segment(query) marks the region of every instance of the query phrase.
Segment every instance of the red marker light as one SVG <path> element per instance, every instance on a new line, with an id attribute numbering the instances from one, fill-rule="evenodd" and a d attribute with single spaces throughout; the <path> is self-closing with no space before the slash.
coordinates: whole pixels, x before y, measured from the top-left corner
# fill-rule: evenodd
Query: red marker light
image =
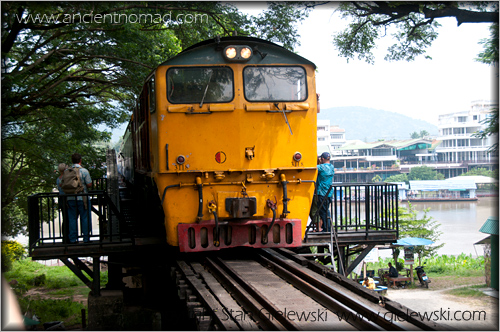
<path id="1" fill-rule="evenodd" d="M 176 160 L 177 163 L 181 165 L 182 164 L 185 162 L 185 157 L 183 155 L 179 155 Z"/>
<path id="2" fill-rule="evenodd" d="M 293 157 L 294 161 L 298 161 L 297 162 L 301 160 L 302 158 L 302 156 L 300 152 L 296 152 Z"/>

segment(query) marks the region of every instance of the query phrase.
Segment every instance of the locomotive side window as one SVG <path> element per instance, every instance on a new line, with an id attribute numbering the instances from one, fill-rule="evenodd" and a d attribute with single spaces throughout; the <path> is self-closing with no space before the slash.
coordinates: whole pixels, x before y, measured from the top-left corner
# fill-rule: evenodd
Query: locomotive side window
<path id="1" fill-rule="evenodd" d="M 169 102 L 174 103 L 206 103 L 229 102 L 234 99 L 233 71 L 228 67 L 190 67 L 188 68 L 170 68 L 167 72 L 167 97 Z"/>
<path id="2" fill-rule="evenodd" d="M 244 68 L 243 72 L 244 88 L 245 98 L 249 101 L 257 101 L 261 102 L 266 101 L 305 101 L 307 98 L 306 73 L 303 67 L 295 66 L 249 66 Z"/>

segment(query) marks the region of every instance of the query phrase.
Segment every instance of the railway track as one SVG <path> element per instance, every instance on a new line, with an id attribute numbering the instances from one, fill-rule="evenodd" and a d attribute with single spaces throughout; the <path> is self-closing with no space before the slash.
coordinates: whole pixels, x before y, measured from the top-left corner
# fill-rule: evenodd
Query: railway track
<path id="1" fill-rule="evenodd" d="M 199 330 L 360 330 L 434 330 L 444 328 L 436 324 L 416 320 L 411 317 L 411 310 L 379 296 L 338 275 L 336 282 L 327 276 L 336 274 L 327 271 L 319 273 L 308 267 L 307 263 L 286 250 L 240 250 L 236 256 L 232 252 L 228 255 L 220 253 L 193 257 L 183 260 L 177 260 L 177 268 L 172 271 L 178 288 L 179 297 L 186 303 L 190 317 L 195 320 Z"/>

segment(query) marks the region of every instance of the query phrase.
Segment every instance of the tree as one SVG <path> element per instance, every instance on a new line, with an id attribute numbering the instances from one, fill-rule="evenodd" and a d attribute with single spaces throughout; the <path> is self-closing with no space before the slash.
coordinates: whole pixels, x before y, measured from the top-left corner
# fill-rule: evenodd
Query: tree
<path id="1" fill-rule="evenodd" d="M 52 190 L 56 176 L 55 169 L 59 162 L 70 163 L 70 155 L 77 151 L 83 155 L 83 161 L 93 177 L 98 177 L 105 153 L 96 143 L 109 141 L 110 134 L 98 128 L 114 128 L 128 119 L 146 77 L 155 67 L 194 43 L 218 36 L 251 34 L 270 39 L 291 49 L 299 42 L 294 24 L 307 16 L 307 8 L 299 9 L 287 3 L 272 4 L 264 14 L 267 19 L 251 17 L 241 13 L 232 4 L 211 2 L 16 2 L 3 2 L 2 7 L 2 121 L 1 125 L 2 159 L 2 234 L 12 236 L 20 232 L 26 224 L 26 197 L 36 192 Z M 279 17 L 279 13 L 285 13 L 291 17 Z"/>
<path id="2" fill-rule="evenodd" d="M 429 208 L 423 210 L 423 216 L 418 217 L 418 212 L 410 202 L 408 208 L 402 207 L 399 208 L 399 230 L 400 238 L 411 237 L 415 237 L 429 239 L 436 243 L 439 239 L 439 237 L 442 233 L 439 229 L 439 222 L 428 216 Z M 425 257 L 430 257 L 437 253 L 437 252 L 444 244 L 430 246 L 414 246 L 414 253 L 418 254 L 419 264 L 422 266 L 421 259 Z"/>
<path id="3" fill-rule="evenodd" d="M 498 170 L 495 170 L 493 171 L 486 168 L 477 167 L 471 169 L 465 173 L 460 174 L 460 176 L 474 176 L 476 175 L 489 177 L 493 178 L 498 179 Z"/>
<path id="4" fill-rule="evenodd" d="M 393 175 L 385 179 L 385 182 L 404 182 L 408 184 L 409 183 L 407 174 L 403 173 L 399 174 Z"/>
<path id="5" fill-rule="evenodd" d="M 430 135 L 429 132 L 428 132 L 425 130 L 421 130 L 419 135 L 421 139 L 422 138 L 426 137 Z"/>
<path id="6" fill-rule="evenodd" d="M 438 20 L 445 17 L 455 17 L 458 26 L 464 23 L 490 23 L 490 37 L 480 41 L 484 46 L 484 51 L 479 54 L 476 61 L 492 65 L 498 65 L 498 25 L 499 21 L 498 8 L 498 2 L 479 1 L 475 2 L 450 2 L 440 1 L 436 2 L 408 1 L 379 1 L 375 2 L 341 2 L 339 8 L 343 17 L 352 21 L 347 28 L 334 36 L 333 43 L 339 51 L 339 55 L 351 60 L 356 57 L 369 63 L 374 63 L 374 56 L 372 52 L 376 47 L 377 40 L 386 37 L 391 38 L 396 42 L 388 48 L 385 60 L 404 60 L 411 61 L 422 54 L 428 59 L 432 58 L 426 54 L 426 50 L 438 36 L 439 25 Z M 492 135 L 498 135 L 498 107 L 492 110 L 492 116 L 483 122 L 489 127 L 475 136 L 483 139 Z M 498 143 L 496 143 L 488 150 L 494 153 L 498 152 Z"/>
<path id="7" fill-rule="evenodd" d="M 481 42 L 484 46 L 484 51 L 479 54 L 476 61 L 494 66 L 498 66 L 499 56 L 499 44 L 498 37 L 499 29 L 498 24 L 490 26 L 490 38 L 481 40 Z M 487 128 L 483 131 L 476 133 L 474 136 L 483 139 L 485 139 L 490 136 L 494 135 L 498 135 L 499 127 L 499 111 L 498 107 L 492 109 L 491 116 L 482 121 L 482 125 L 483 124 L 487 125 Z M 489 152 L 492 153 L 498 153 L 498 141 L 490 147 Z"/>
<path id="8" fill-rule="evenodd" d="M 415 139 L 420 138 L 419 134 L 415 131 L 412 133 L 411 133 L 410 137 L 412 138 L 410 139 Z"/>
<path id="9" fill-rule="evenodd" d="M 414 180 L 442 180 L 444 179 L 444 175 L 440 173 L 439 173 L 431 168 L 426 166 L 421 166 L 419 167 L 415 167 L 411 168 L 410 172 L 408 175 L 408 179 L 409 181 Z"/>
<path id="10" fill-rule="evenodd" d="M 349 26 L 343 31 L 334 36 L 334 44 L 339 51 L 339 55 L 351 59 L 356 58 L 363 59 L 369 63 L 374 63 L 373 49 L 375 49 L 377 40 L 384 37 L 391 37 L 396 42 L 388 48 L 385 60 L 402 60 L 413 61 L 417 56 L 424 55 L 427 59 L 426 50 L 438 36 L 439 18 L 448 17 L 455 17 L 458 25 L 465 23 L 490 23 L 498 25 L 498 3 L 494 2 L 425 2 L 407 1 L 401 2 L 379 1 L 377 2 L 341 2 L 339 8 L 343 17 L 351 20 Z"/>

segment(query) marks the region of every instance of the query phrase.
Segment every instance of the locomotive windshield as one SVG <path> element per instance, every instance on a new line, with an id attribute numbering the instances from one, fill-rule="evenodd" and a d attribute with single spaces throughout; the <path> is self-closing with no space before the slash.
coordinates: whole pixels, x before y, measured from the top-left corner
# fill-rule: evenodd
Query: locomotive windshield
<path id="1" fill-rule="evenodd" d="M 303 101 L 307 99 L 306 74 L 303 67 L 279 66 L 280 67 L 268 66 L 250 66 L 243 69 L 243 73 L 245 97 L 248 101 Z"/>
<path id="2" fill-rule="evenodd" d="M 170 103 L 204 103 L 227 102 L 231 101 L 234 95 L 233 80 L 233 71 L 228 67 L 191 67 L 187 68 L 170 68 L 167 72 L 167 96 Z"/>

